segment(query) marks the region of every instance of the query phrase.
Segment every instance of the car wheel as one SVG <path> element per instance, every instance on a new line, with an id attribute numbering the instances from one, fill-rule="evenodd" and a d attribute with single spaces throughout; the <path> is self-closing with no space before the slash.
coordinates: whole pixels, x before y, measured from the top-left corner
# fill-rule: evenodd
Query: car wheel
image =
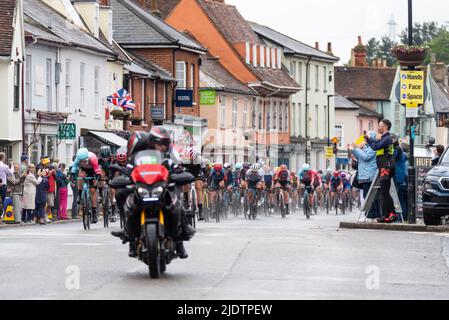
<path id="1" fill-rule="evenodd" d="M 441 225 L 441 218 L 440 216 L 431 214 L 424 212 L 423 217 L 424 215 L 424 221 L 425 225 L 430 226 L 434 226 Z"/>

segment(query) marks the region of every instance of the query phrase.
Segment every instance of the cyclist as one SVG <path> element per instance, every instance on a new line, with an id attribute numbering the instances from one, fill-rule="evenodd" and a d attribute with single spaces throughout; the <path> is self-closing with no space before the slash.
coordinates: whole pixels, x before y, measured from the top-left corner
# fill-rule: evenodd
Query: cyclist
<path id="1" fill-rule="evenodd" d="M 98 222 L 97 213 L 97 199 L 96 190 L 98 182 L 101 178 L 101 170 L 98 164 L 98 158 L 94 153 L 90 152 L 86 148 L 82 148 L 77 151 L 75 162 L 74 160 L 71 172 L 73 178 L 77 178 L 79 176 L 80 178 L 94 178 L 89 181 L 89 185 L 91 202 L 92 214 L 92 223 L 94 224 Z M 77 181 L 78 188 L 77 206 L 81 205 L 81 201 L 83 186 L 83 180 L 81 179 Z"/>
<path id="2" fill-rule="evenodd" d="M 343 187 L 343 183 L 341 178 L 340 177 L 340 173 L 337 169 L 336 171 L 334 171 L 333 175 L 330 180 L 331 201 L 331 205 L 334 205 L 335 201 L 334 202 L 335 197 L 335 193 L 342 189 Z"/>
<path id="3" fill-rule="evenodd" d="M 300 174 L 300 184 L 304 185 L 305 190 L 308 192 L 310 208 L 313 208 L 314 204 L 314 200 L 313 193 L 314 191 L 313 187 L 315 184 L 315 176 L 313 173 L 313 169 L 312 171 L 309 164 L 304 164 L 302 170 Z"/>
<path id="4" fill-rule="evenodd" d="M 222 164 L 218 163 L 216 163 L 213 167 L 213 169 L 211 173 L 211 184 L 210 189 L 211 203 L 213 207 L 214 207 L 216 199 L 216 195 L 217 191 L 221 188 L 225 188 L 225 184 L 227 179 L 227 174 L 226 176 L 225 171 Z"/>
<path id="5" fill-rule="evenodd" d="M 206 176 L 207 172 L 206 165 L 200 153 L 191 149 L 187 149 L 183 155 L 182 160 L 182 164 L 185 169 L 195 177 L 195 188 L 197 196 L 196 198 L 198 207 L 198 211 L 199 215 L 198 220 L 200 221 L 204 220 L 203 211 L 203 188 L 204 180 Z M 183 188 L 185 199 L 188 203 L 189 196 L 190 186 L 186 184 Z"/>
<path id="6" fill-rule="evenodd" d="M 322 183 L 322 179 L 320 173 L 315 170 L 311 170 L 313 177 L 313 189 L 317 194 L 317 198 L 319 202 L 321 199 Z"/>
<path id="7" fill-rule="evenodd" d="M 270 210 L 274 210 L 273 206 L 274 202 L 273 191 L 272 187 L 273 185 L 273 172 L 270 166 L 269 165 L 265 165 L 264 168 L 264 186 L 268 195 L 268 201 Z"/>
<path id="8" fill-rule="evenodd" d="M 297 207 L 293 209 L 298 209 L 298 197 L 299 179 L 295 171 L 291 171 L 292 190 L 292 203 Z"/>
<path id="9" fill-rule="evenodd" d="M 350 176 L 344 172 L 343 171 L 340 175 L 341 181 L 342 179 L 343 191 L 349 201 L 351 201 L 351 189 L 352 187 L 350 181 Z"/>
<path id="10" fill-rule="evenodd" d="M 250 167 L 250 171 L 249 169 L 246 174 L 246 179 L 248 187 L 248 194 L 247 192 L 248 199 L 248 203 L 253 203 L 254 197 L 255 196 L 256 196 L 255 203 L 256 203 L 256 205 L 260 198 L 261 192 L 263 185 L 264 177 L 259 165 L 255 164 Z"/>
<path id="11" fill-rule="evenodd" d="M 243 167 L 243 164 L 241 163 L 236 163 L 235 167 L 234 176 L 235 177 L 234 182 L 234 187 L 238 188 L 240 185 L 240 173 Z"/>
<path id="12" fill-rule="evenodd" d="M 113 164 L 114 158 L 112 151 L 110 146 L 102 146 L 99 153 L 100 157 L 98 161 L 101 168 L 101 179 L 99 183 L 99 202 L 103 201 L 103 189 L 105 185 L 106 181 L 112 179 L 114 176 L 113 172 L 110 169 L 110 165 Z M 113 214 L 111 218 L 112 222 L 116 222 L 115 209 L 116 204 L 115 195 L 115 190 L 110 187 L 108 196 L 110 200 L 112 207 L 112 212 Z"/>
<path id="13" fill-rule="evenodd" d="M 285 205 L 286 209 L 286 214 L 289 214 L 289 196 L 290 182 L 291 184 L 290 177 L 290 172 L 288 171 L 288 167 L 284 164 L 282 164 L 277 171 L 274 177 L 274 179 L 276 187 L 277 187 L 281 188 L 283 193 L 284 193 L 284 201 L 285 203 L 280 205 Z"/>

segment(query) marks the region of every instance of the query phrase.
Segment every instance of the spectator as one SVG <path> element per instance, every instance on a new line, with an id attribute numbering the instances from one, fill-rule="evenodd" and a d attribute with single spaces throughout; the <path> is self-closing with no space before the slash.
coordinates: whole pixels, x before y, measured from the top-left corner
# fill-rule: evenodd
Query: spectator
<path id="1" fill-rule="evenodd" d="M 408 157 L 399 144 L 398 137 L 394 135 L 392 135 L 394 146 L 394 158 L 396 166 L 395 167 L 394 180 L 402 212 L 403 218 L 406 221 L 408 217 L 407 188 L 407 165 Z"/>
<path id="2" fill-rule="evenodd" d="M 23 204 L 22 221 L 25 221 L 29 223 L 34 219 L 34 214 L 36 206 L 35 207 L 36 190 L 36 186 L 42 182 L 42 178 L 40 175 L 37 180 L 35 176 L 36 169 L 35 164 L 30 164 L 28 168 L 27 176 L 26 176 L 24 184 L 23 197 Z M 35 223 L 39 222 L 37 219 Z"/>
<path id="3" fill-rule="evenodd" d="M 19 175 L 21 176 L 25 175 L 26 177 L 28 170 L 28 156 L 26 154 L 22 154 L 21 159 L 21 163 L 19 169 Z"/>
<path id="4" fill-rule="evenodd" d="M 5 153 L 1 152 L 0 153 L 0 192 L 2 208 L 3 208 L 3 204 L 5 200 L 7 191 L 7 182 L 8 178 L 12 176 L 12 174 L 9 167 L 8 166 L 4 164 L 5 157 Z"/>
<path id="5" fill-rule="evenodd" d="M 15 217 L 15 223 L 20 221 L 24 222 L 22 218 L 22 199 L 23 185 L 26 175 L 19 175 L 19 165 L 15 163 L 14 168 L 14 175 L 8 178 L 8 184 L 11 189 L 11 194 L 13 202 L 13 206 Z"/>
<path id="6" fill-rule="evenodd" d="M 434 166 L 438 165 L 439 161 L 445 150 L 444 146 L 440 145 L 438 145 L 434 151 L 435 155 L 435 156 L 432 160 L 432 166 Z"/>
<path id="7" fill-rule="evenodd" d="M 68 189 L 68 185 L 69 181 L 65 172 L 67 166 L 63 163 L 61 163 L 56 173 L 56 178 L 58 183 L 59 195 L 59 214 L 58 218 L 62 220 L 67 220 L 67 209 Z"/>
<path id="8" fill-rule="evenodd" d="M 365 142 L 363 142 L 359 145 L 354 143 L 352 146 L 352 152 L 358 163 L 358 172 L 357 170 L 358 180 L 359 184 L 362 185 L 363 195 L 363 199 L 366 199 L 371 186 L 375 177 L 377 169 L 376 158 L 376 152 Z M 367 215 L 367 219 L 374 219 L 381 218 L 380 213 L 378 201 L 377 196 Z M 370 139 L 376 139 L 376 133 L 374 132 L 369 132 Z"/>
<path id="9" fill-rule="evenodd" d="M 46 223 L 45 216 L 45 209 L 47 202 L 47 197 L 49 188 L 49 184 L 48 179 L 46 175 L 46 171 L 43 169 L 38 170 L 38 175 L 43 178 L 42 179 L 41 183 L 37 185 L 36 190 L 36 194 L 35 201 L 36 207 L 35 211 L 37 219 L 37 223 L 41 224 L 45 224 Z"/>
<path id="10" fill-rule="evenodd" d="M 59 214 L 60 202 L 59 183 L 58 183 L 56 175 L 57 171 L 59 168 L 59 161 L 58 159 L 54 159 L 52 162 L 52 166 L 54 167 L 55 190 L 54 194 L 55 196 L 54 204 L 54 208 L 52 214 L 55 218 L 55 219 L 59 219 L 60 213 Z"/>
<path id="11" fill-rule="evenodd" d="M 47 170 L 46 173 L 48 181 L 49 187 L 47 195 L 47 211 L 48 221 L 50 222 L 56 220 L 57 220 L 57 212 L 56 215 L 54 211 L 55 205 L 56 181 L 56 177 L 55 176 L 56 172 L 53 166 L 54 165 L 49 165 Z"/>
<path id="12" fill-rule="evenodd" d="M 393 200 L 390 194 L 391 180 L 394 176 L 395 165 L 393 156 L 394 152 L 394 147 L 392 138 L 389 131 L 392 125 L 390 121 L 386 119 L 379 121 L 378 132 L 381 136 L 380 140 L 373 139 L 367 134 L 364 136 L 368 144 L 376 153 L 376 161 L 380 176 L 380 195 L 384 212 L 384 216 L 378 220 L 378 222 L 385 223 L 391 223 L 397 221 L 398 218 Z"/>
<path id="13" fill-rule="evenodd" d="M 73 197 L 72 208 L 72 219 L 76 219 L 78 215 L 78 207 L 77 203 L 78 191 L 77 185 L 73 182 L 71 182 L 70 185 L 72 192 Z M 77 177 L 72 177 L 71 171 L 72 167 L 71 165 L 69 169 L 70 180 L 72 181 Z M 76 155 L 74 155 L 72 159 L 72 165 L 76 158 Z"/>

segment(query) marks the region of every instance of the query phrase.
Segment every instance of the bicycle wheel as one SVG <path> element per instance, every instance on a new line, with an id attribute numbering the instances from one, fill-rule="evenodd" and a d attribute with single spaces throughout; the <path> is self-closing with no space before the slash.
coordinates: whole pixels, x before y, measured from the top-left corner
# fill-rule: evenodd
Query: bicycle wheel
<path id="1" fill-rule="evenodd" d="M 304 214 L 308 220 L 309 218 L 310 220 L 310 212 L 309 199 L 309 195 L 306 193 L 305 192 L 303 202 Z"/>
<path id="2" fill-rule="evenodd" d="M 110 202 L 108 188 L 106 187 L 104 188 L 103 201 L 103 213 L 104 223 L 104 227 L 107 228 L 109 227 L 110 211 Z"/>
<path id="3" fill-rule="evenodd" d="M 196 194 L 196 190 L 197 189 L 193 188 L 191 194 L 191 206 L 193 214 L 192 221 L 193 222 L 192 227 L 196 229 L 196 219 L 198 212 L 198 210 L 196 202 L 197 197 Z"/>
<path id="4" fill-rule="evenodd" d="M 218 190 L 217 193 L 215 201 L 215 214 L 216 222 L 219 223 L 220 221 L 220 205 L 221 207 L 220 194 Z"/>
<path id="5" fill-rule="evenodd" d="M 82 217 L 83 222 L 84 230 L 89 230 L 90 228 L 90 200 L 86 194 L 87 193 L 83 191 L 82 195 L 83 215 L 83 219 Z"/>
<path id="6" fill-rule="evenodd" d="M 334 202 L 335 212 L 336 210 L 336 215 L 338 215 L 338 210 L 340 203 L 340 199 L 339 199 L 340 197 L 338 192 L 336 192 L 334 198 L 335 196 Z"/>
<path id="7" fill-rule="evenodd" d="M 279 194 L 279 203 L 280 213 L 282 218 L 285 218 L 286 213 L 285 212 L 284 195 L 282 189 L 281 192 Z"/>
<path id="8" fill-rule="evenodd" d="M 347 203 L 348 199 L 347 200 L 347 196 L 344 192 L 342 196 L 342 206 L 341 210 L 343 215 L 345 215 Z"/>

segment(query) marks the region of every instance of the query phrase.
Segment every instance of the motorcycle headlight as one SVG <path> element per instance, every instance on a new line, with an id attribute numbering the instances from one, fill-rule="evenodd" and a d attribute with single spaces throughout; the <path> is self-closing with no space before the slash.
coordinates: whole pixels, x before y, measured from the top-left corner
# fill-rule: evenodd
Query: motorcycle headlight
<path id="1" fill-rule="evenodd" d="M 152 195 L 150 195 L 154 198 L 158 198 L 162 195 L 163 191 L 163 188 L 160 186 L 152 190 Z"/>
<path id="2" fill-rule="evenodd" d="M 146 189 L 141 187 L 140 186 L 137 190 L 138 193 L 141 198 L 146 198 L 150 197 L 149 191 Z"/>

